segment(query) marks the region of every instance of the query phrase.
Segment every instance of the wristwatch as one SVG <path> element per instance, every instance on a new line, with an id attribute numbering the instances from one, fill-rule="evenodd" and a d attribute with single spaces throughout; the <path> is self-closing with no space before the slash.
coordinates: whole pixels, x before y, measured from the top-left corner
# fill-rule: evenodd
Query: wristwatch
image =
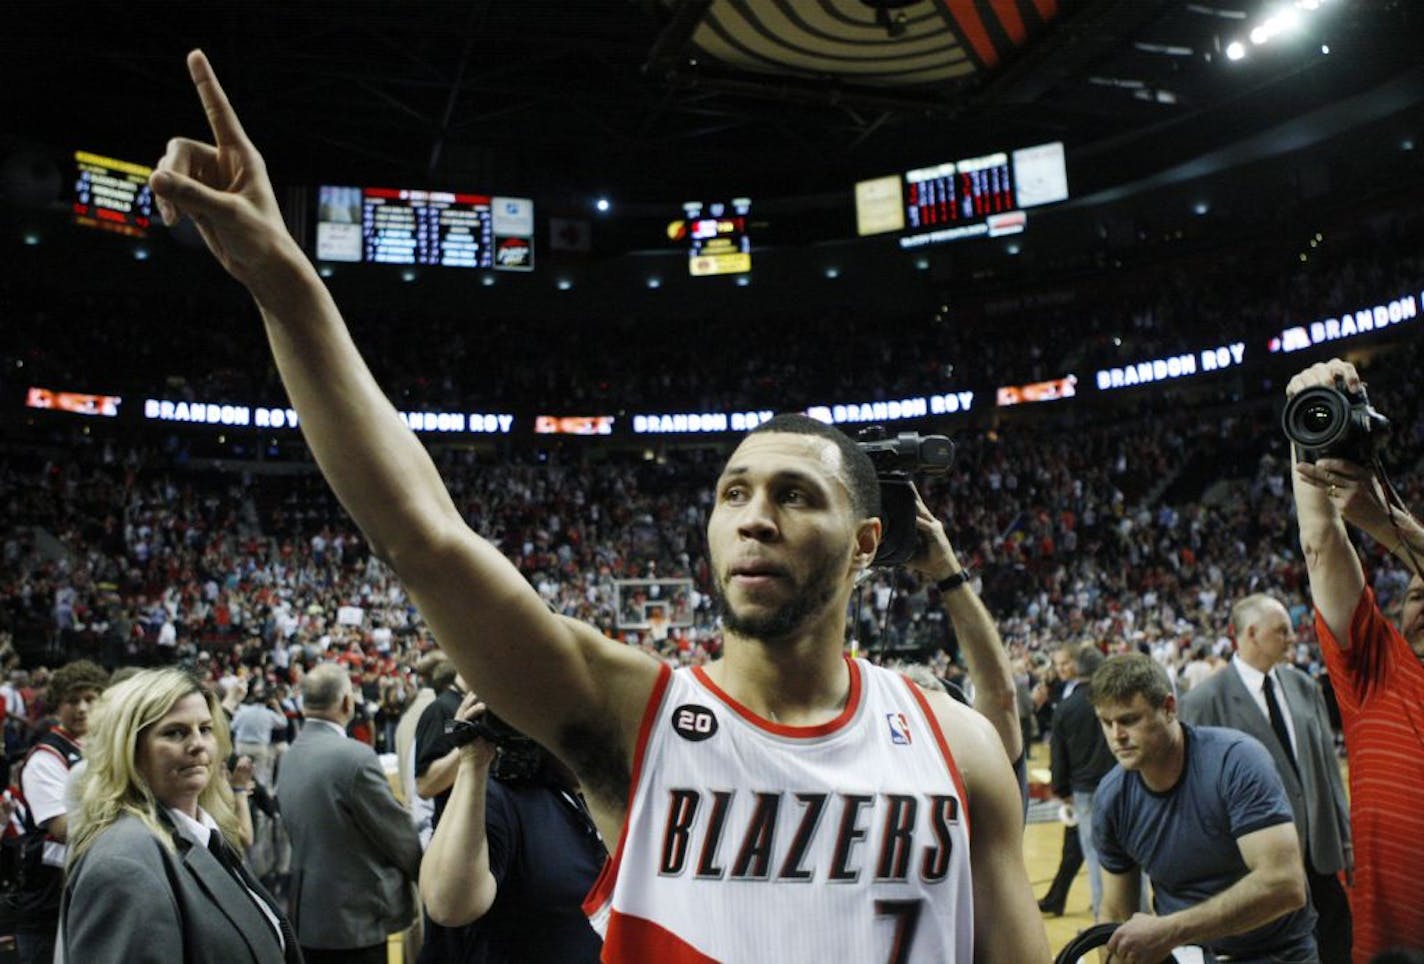
<path id="1" fill-rule="evenodd" d="M 935 583 L 937 589 L 942 593 L 946 593 L 956 589 L 968 583 L 972 577 L 972 571 L 967 567 L 963 567 L 957 572 Z"/>

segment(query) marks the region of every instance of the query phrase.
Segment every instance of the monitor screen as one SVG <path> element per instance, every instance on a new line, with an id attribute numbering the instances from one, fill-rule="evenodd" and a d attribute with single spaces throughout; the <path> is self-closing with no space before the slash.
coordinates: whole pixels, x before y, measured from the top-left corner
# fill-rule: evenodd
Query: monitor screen
<path id="1" fill-rule="evenodd" d="M 735 198 L 728 202 L 688 202 L 683 205 L 685 219 L 672 222 L 667 229 L 672 240 L 685 240 L 688 246 L 690 275 L 697 276 L 743 274 L 751 271 L 751 252 L 748 222 L 750 203 L 749 198 Z"/>
<path id="2" fill-rule="evenodd" d="M 994 237 L 1023 230 L 1027 220 L 1022 209 L 1066 200 L 1069 196 L 1063 143 L 1054 142 L 1008 152 L 1002 152 L 914 169 L 904 173 L 858 182 L 855 189 L 857 233 L 862 236 L 892 232 L 905 232 L 899 241 L 904 248 L 970 237 Z"/>
<path id="3" fill-rule="evenodd" d="M 72 211 L 74 223 L 135 237 L 146 237 L 153 214 L 153 196 L 147 180 L 153 169 L 135 163 L 123 161 L 84 151 L 76 151 L 74 155 L 76 166 Z"/>
<path id="4" fill-rule="evenodd" d="M 527 271 L 533 269 L 533 203 L 528 199 L 464 193 L 371 187 L 322 186 L 319 190 L 316 238 L 317 260 L 325 261 L 460 267 Z"/>

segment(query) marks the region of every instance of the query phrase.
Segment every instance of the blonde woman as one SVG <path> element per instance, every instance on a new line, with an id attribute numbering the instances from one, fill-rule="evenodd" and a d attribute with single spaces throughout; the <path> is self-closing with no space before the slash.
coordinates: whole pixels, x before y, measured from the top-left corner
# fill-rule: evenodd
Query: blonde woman
<path id="1" fill-rule="evenodd" d="M 80 819 L 70 842 L 69 868 L 61 912 L 61 940 L 65 960 L 76 963 L 96 961 L 278 964 L 302 959 L 282 910 L 241 865 L 235 849 L 240 837 L 233 795 L 222 769 L 231 747 L 226 721 L 217 697 L 183 670 L 146 670 L 105 692 L 87 743 L 89 765 L 81 783 Z"/>

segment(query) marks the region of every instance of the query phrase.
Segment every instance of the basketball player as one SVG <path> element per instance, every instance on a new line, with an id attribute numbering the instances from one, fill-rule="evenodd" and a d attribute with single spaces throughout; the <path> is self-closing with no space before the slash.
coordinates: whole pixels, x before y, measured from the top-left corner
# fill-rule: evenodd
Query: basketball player
<path id="1" fill-rule="evenodd" d="M 608 640 L 590 626 L 553 615 L 513 565 L 465 525 L 425 451 L 375 383 L 313 266 L 286 230 L 261 157 L 245 133 L 204 56 L 194 51 L 187 61 L 214 136 L 214 145 L 175 138 L 150 181 L 166 224 L 191 216 L 213 254 L 257 301 L 280 373 L 320 468 L 379 556 L 392 566 L 455 663 L 499 715 L 555 752 L 577 772 L 600 830 L 618 849 L 585 908 L 605 935 L 605 960 L 684 962 L 720 960 L 1048 961 L 1049 952 L 1022 861 L 1020 803 L 1003 747 L 985 719 L 940 694 L 927 696 L 903 678 L 844 656 L 845 611 L 855 576 L 872 562 L 881 533 L 877 483 L 868 458 L 839 432 L 800 416 L 772 422 L 742 441 L 720 476 L 708 530 L 715 587 L 725 602 L 725 656 L 704 669 L 673 672 L 639 650 Z M 932 559 L 918 563 L 952 590 L 960 574 Z"/>

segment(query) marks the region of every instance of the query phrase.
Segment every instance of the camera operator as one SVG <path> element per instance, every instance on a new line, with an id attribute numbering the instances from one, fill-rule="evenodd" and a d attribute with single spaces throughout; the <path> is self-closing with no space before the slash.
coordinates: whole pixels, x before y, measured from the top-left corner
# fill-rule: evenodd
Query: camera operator
<path id="1" fill-rule="evenodd" d="M 1296 508 L 1323 656 L 1341 711 L 1350 763 L 1350 802 L 1356 865 L 1350 901 L 1354 922 L 1353 961 L 1362 962 L 1391 947 L 1424 948 L 1424 913 L 1420 913 L 1418 867 L 1424 863 L 1424 810 L 1417 805 L 1424 791 L 1424 675 L 1424 583 L 1417 560 L 1424 559 L 1424 527 L 1401 506 L 1391 505 L 1376 474 L 1360 461 L 1372 452 L 1370 411 L 1362 410 L 1364 384 L 1351 364 L 1334 360 L 1311 366 L 1294 377 L 1287 387 L 1288 399 L 1312 389 L 1328 403 L 1331 391 L 1341 393 L 1335 421 L 1348 416 L 1344 442 L 1330 450 L 1309 452 L 1317 461 L 1297 461 L 1293 475 Z M 1346 523 L 1360 529 L 1402 561 L 1412 574 L 1397 628 L 1383 617 L 1349 537 Z M 1327 405 L 1313 413 L 1327 429 Z M 1356 459 L 1338 458 L 1341 447 Z M 1287 409 L 1287 434 L 1294 433 Z"/>
<path id="2" fill-rule="evenodd" d="M 474 962 L 597 962 L 602 942 L 582 912 L 581 902 L 599 874 L 607 853 L 578 792 L 576 778 L 566 766 L 525 736 L 487 719 L 485 705 L 473 692 L 464 697 L 454 719 L 450 738 L 458 744 L 459 764 L 449 801 L 420 868 L 420 893 L 433 922 L 454 930 L 441 959 Z M 497 747 L 487 736 L 498 734 L 503 745 Z"/>

